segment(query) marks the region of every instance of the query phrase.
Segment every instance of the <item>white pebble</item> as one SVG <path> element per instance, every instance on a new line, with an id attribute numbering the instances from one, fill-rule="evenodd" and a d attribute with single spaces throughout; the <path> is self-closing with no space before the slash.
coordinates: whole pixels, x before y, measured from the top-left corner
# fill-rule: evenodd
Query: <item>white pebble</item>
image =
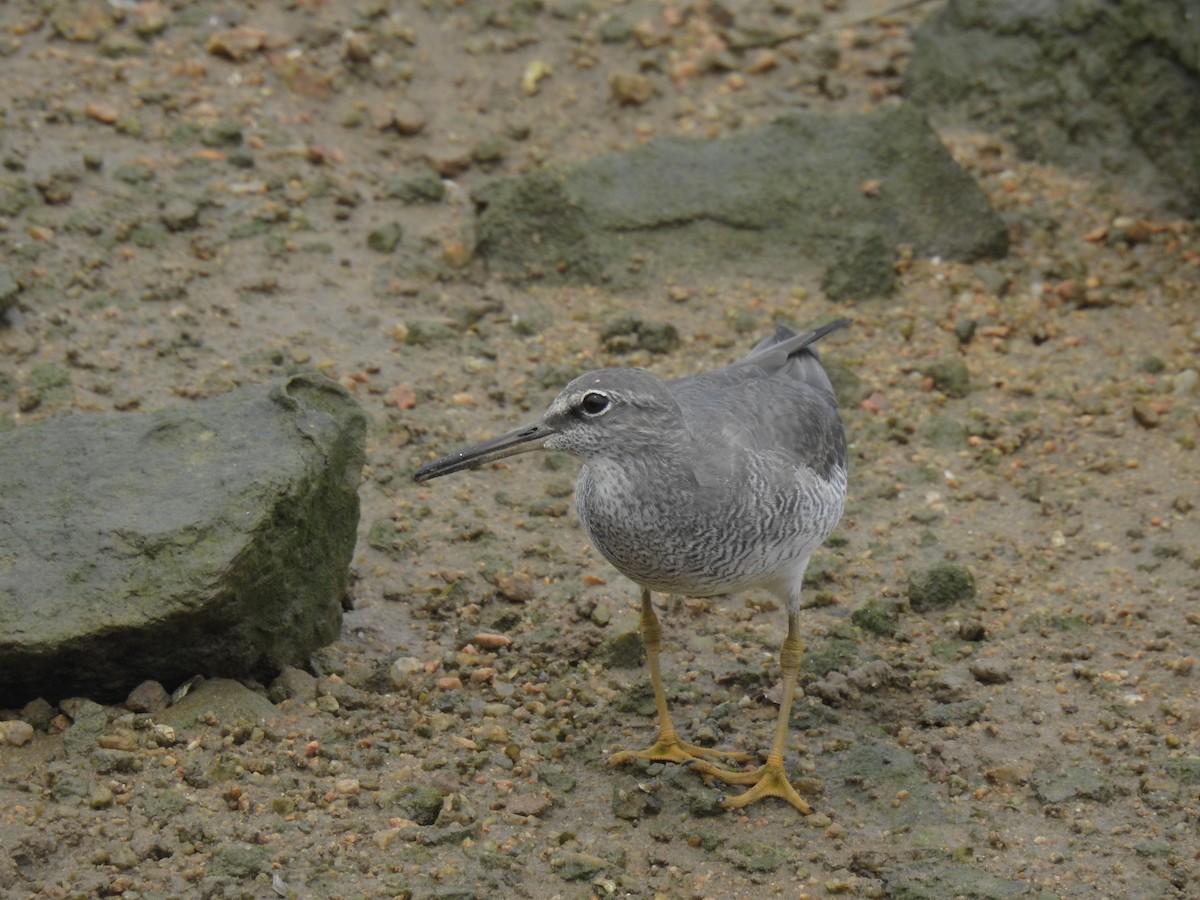
<path id="1" fill-rule="evenodd" d="M 414 674 L 421 672 L 424 667 L 422 661 L 414 657 L 400 657 L 393 662 L 389 674 L 393 686 L 399 688 L 408 682 Z"/>
<path id="2" fill-rule="evenodd" d="M 34 728 L 29 724 L 20 720 L 0 722 L 0 744 L 7 744 L 11 746 L 21 746 L 28 742 L 34 735 Z"/>
<path id="3" fill-rule="evenodd" d="M 1195 391 L 1198 382 L 1200 382 L 1200 374 L 1194 369 L 1187 369 L 1176 374 L 1173 378 L 1173 391 L 1176 396 L 1186 396 Z"/>

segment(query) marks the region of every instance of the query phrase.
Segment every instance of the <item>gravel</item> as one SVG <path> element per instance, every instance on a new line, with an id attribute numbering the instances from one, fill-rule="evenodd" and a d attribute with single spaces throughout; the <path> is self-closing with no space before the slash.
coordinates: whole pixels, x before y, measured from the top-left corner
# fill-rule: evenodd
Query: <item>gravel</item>
<path id="1" fill-rule="evenodd" d="M 317 368 L 349 387 L 372 414 L 360 536 L 342 639 L 270 685 L 199 682 L 159 713 L 150 687 L 126 707 L 58 697 L 0 715 L 0 893 L 16 897 L 761 897 L 898 896 L 1185 897 L 1196 893 L 1200 734 L 1195 667 L 1200 639 L 1195 287 L 1200 273 L 1195 228 L 1048 166 L 1021 159 L 999 137 L 951 130 L 941 136 L 1009 223 L 1010 257 L 973 266 L 899 258 L 890 297 L 829 302 L 815 277 L 784 286 L 766 276 L 684 279 L 643 296 L 491 279 L 472 257 L 470 190 L 491 175 L 586 158 L 660 135 L 724 135 L 794 108 L 858 110 L 896 97 L 917 9 L 851 28 L 835 27 L 859 9 L 794 15 L 786 4 L 296 4 L 218 11 L 202 6 L 14 3 L 0 13 L 6 141 L 0 156 L 0 307 L 0 426 L 69 413 L 171 407 L 300 368 Z M 810 571 L 803 697 L 794 713 L 787 766 L 816 811 L 809 817 L 772 801 L 729 815 L 696 773 L 658 763 L 607 769 L 611 749 L 646 743 L 654 710 L 631 630 L 638 594 L 587 545 L 569 496 L 577 465 L 567 458 L 517 459 L 424 488 L 409 475 L 432 457 L 535 418 L 570 375 L 601 365 L 639 365 L 671 377 L 729 362 L 781 322 L 805 326 L 843 315 L 856 323 L 822 351 L 840 387 L 853 461 L 847 516 Z M 667 688 L 681 733 L 719 746 L 759 752 L 770 744 L 784 616 L 768 596 L 664 600 Z M 908 576 L 940 566 L 970 573 L 975 589 L 920 609 L 907 592 Z M 655 340 L 605 348 L 605 327 L 622 320 L 656 323 Z"/>

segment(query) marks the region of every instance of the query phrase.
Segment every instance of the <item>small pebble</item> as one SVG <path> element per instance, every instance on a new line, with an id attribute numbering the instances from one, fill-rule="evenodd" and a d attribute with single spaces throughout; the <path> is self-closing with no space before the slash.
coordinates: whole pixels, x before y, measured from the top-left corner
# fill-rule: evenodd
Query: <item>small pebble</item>
<path id="1" fill-rule="evenodd" d="M 152 680 L 146 680 L 133 689 L 127 697 L 124 703 L 125 708 L 134 712 L 145 713 L 158 713 L 170 705 L 171 696 L 159 682 Z"/>
<path id="2" fill-rule="evenodd" d="M 513 642 L 507 635 L 482 632 L 473 637 L 469 642 L 479 648 L 487 650 L 495 650 L 507 647 Z"/>
<path id="3" fill-rule="evenodd" d="M 415 677 L 423 672 L 424 666 L 421 660 L 411 657 L 400 657 L 393 662 L 389 670 L 389 677 L 393 687 L 399 688 L 407 684 Z"/>
<path id="4" fill-rule="evenodd" d="M 612 98 L 621 106 L 644 104 L 654 96 L 655 90 L 653 83 L 645 75 L 618 72 L 611 77 L 610 84 Z"/>
<path id="5" fill-rule="evenodd" d="M 236 62 L 242 62 L 261 50 L 278 48 L 287 43 L 287 39 L 274 36 L 262 30 L 246 26 L 240 26 L 235 28 L 214 32 L 206 41 L 206 49 L 212 55 L 226 58 Z"/>
<path id="6" fill-rule="evenodd" d="M 1012 680 L 1012 675 L 1007 665 L 999 660 L 993 659 L 977 659 L 970 664 L 970 672 L 977 681 L 984 684 L 1003 684 Z"/>
<path id="7" fill-rule="evenodd" d="M 497 673 L 495 668 L 491 667 L 481 667 L 471 672 L 469 679 L 472 684 L 480 684 L 487 683 L 494 679 Z"/>
<path id="8" fill-rule="evenodd" d="M 32 739 L 34 732 L 33 726 L 20 720 L 0 722 L 0 743 L 6 744 L 10 746 L 22 746 Z"/>
<path id="9" fill-rule="evenodd" d="M 545 78 L 552 74 L 551 68 L 544 60 L 534 59 L 527 64 L 523 73 L 521 81 L 522 90 L 528 95 L 533 96 L 539 92 L 539 83 Z"/>
<path id="10" fill-rule="evenodd" d="M 414 103 L 406 102 L 401 104 L 392 111 L 392 123 L 398 132 L 403 136 L 414 136 L 423 131 L 427 123 L 427 117 L 421 108 Z"/>
<path id="11" fill-rule="evenodd" d="M 89 807 L 97 810 L 111 807 L 114 801 L 114 794 L 111 789 L 103 785 L 98 785 L 90 794 L 88 800 Z"/>
<path id="12" fill-rule="evenodd" d="M 1142 403 L 1134 403 L 1132 410 L 1132 414 L 1136 422 L 1144 428 L 1149 429 L 1157 427 L 1160 423 L 1160 418 L 1157 412 L 1153 408 L 1146 404 Z"/>
<path id="13" fill-rule="evenodd" d="M 20 711 L 20 719 L 30 724 L 36 729 L 46 730 L 56 715 L 56 710 L 50 703 L 43 698 L 37 698 L 24 706 Z"/>
<path id="14" fill-rule="evenodd" d="M 96 742 L 98 746 L 104 749 L 120 751 L 130 753 L 136 752 L 140 745 L 135 733 L 122 729 L 109 734 L 99 736 Z"/>
<path id="15" fill-rule="evenodd" d="M 304 702 L 311 702 L 317 699 L 317 681 L 311 674 L 295 667 L 285 667 L 271 684 L 269 691 L 269 697 L 273 702 L 277 703 L 287 699 L 292 699 Z"/>
<path id="16" fill-rule="evenodd" d="M 374 833 L 371 839 L 375 846 L 382 851 L 388 850 L 395 842 L 399 837 L 401 832 L 401 828 L 388 828 Z"/>
<path id="17" fill-rule="evenodd" d="M 532 599 L 534 595 L 532 579 L 526 572 L 501 572 L 496 574 L 492 582 L 502 597 L 512 602 L 524 602 Z"/>
<path id="18" fill-rule="evenodd" d="M 553 806 L 553 797 L 548 794 L 538 794 L 536 795 L 518 795 L 510 797 L 506 802 L 507 809 L 512 813 L 523 816 L 540 816 Z"/>
<path id="19" fill-rule="evenodd" d="M 1178 396 L 1186 396 L 1192 394 L 1196 389 L 1197 383 L 1200 382 L 1200 373 L 1195 369 L 1188 369 L 1175 374 L 1172 379 L 1173 388 L 1173 393 Z"/>
<path id="20" fill-rule="evenodd" d="M 117 108 L 111 104 L 94 102 L 86 105 L 84 111 L 89 118 L 104 124 L 112 124 L 116 122 L 119 116 L 119 112 Z"/>

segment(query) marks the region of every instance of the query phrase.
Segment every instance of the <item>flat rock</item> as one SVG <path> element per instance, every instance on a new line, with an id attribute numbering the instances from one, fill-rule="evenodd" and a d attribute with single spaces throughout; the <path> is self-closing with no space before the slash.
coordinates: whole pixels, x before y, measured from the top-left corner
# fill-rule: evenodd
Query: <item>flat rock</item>
<path id="1" fill-rule="evenodd" d="M 821 275 L 826 293 L 833 297 L 879 295 L 890 289 L 897 245 L 910 245 L 917 254 L 969 261 L 1006 253 L 1006 226 L 971 177 L 956 164 L 919 113 L 909 106 L 893 106 L 865 115 L 838 116 L 815 114 L 789 116 L 764 127 L 722 139 L 665 138 L 635 149 L 601 156 L 578 165 L 552 167 L 484 184 L 472 194 L 477 206 L 477 252 L 497 272 L 513 279 L 552 277 L 633 287 L 650 279 L 716 271 L 784 280 L 807 272 Z"/>
<path id="2" fill-rule="evenodd" d="M 0 433 L 0 630 L 0 705 L 18 705 L 37 695 L 53 699 L 77 695 L 117 701 L 146 678 L 172 686 L 194 675 L 267 678 L 337 637 L 359 512 L 357 489 L 364 458 L 365 415 L 343 387 L 318 375 L 298 375 L 276 385 L 244 388 L 215 399 L 151 414 L 71 415 Z"/>
<path id="3" fill-rule="evenodd" d="M 1066 4 L 1051 0 L 952 0 L 933 11 L 915 33 L 913 58 L 905 73 L 905 96 L 943 121 L 969 121 L 996 130 L 1028 157 L 1043 159 L 1096 173 L 1128 188 L 1130 193 L 1191 215 L 1200 210 L 1200 42 L 1200 23 L 1194 0 L 1156 0 L 1152 3 L 1114 3 L 1109 0 L 1079 0 Z"/>
<path id="4" fill-rule="evenodd" d="M 908 900 L 935 900 L 947 897 L 964 897 L 979 900 L 1003 900 L 1027 896 L 1045 896 L 1034 892 L 1036 888 L 1026 880 L 1006 879 L 989 874 L 976 866 L 952 862 L 943 855 L 928 861 L 885 866 L 879 874 L 886 886 L 886 896 Z"/>
<path id="5" fill-rule="evenodd" d="M 1090 800 L 1103 803 L 1111 800 L 1115 792 L 1113 786 L 1090 769 L 1074 766 L 1059 772 L 1042 772 L 1034 780 L 1034 791 L 1037 798 L 1043 804 L 1058 804 L 1073 800 Z"/>
<path id="6" fill-rule="evenodd" d="M 888 741 L 866 737 L 837 755 L 831 768 L 821 773 L 828 778 L 831 803 L 848 802 L 870 806 L 881 823 L 887 823 L 884 827 L 929 828 L 940 829 L 948 820 L 944 798 L 921 775 L 921 764 L 913 753 Z M 906 792 L 903 802 L 897 805 L 889 803 L 902 791 Z"/>

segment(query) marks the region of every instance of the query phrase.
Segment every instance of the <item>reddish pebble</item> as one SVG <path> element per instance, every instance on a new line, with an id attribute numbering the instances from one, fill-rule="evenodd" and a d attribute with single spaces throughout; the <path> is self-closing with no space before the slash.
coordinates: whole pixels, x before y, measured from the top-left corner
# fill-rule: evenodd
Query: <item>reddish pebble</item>
<path id="1" fill-rule="evenodd" d="M 488 650 L 502 649 L 511 645 L 512 641 L 509 637 L 501 634 L 491 633 L 480 633 L 471 639 L 471 643 L 480 648 Z"/>
<path id="2" fill-rule="evenodd" d="M 111 124 L 115 123 L 119 116 L 119 112 L 116 107 L 106 103 L 90 103 L 85 106 L 84 113 L 90 118 L 96 121 L 106 124 Z"/>
<path id="3" fill-rule="evenodd" d="M 417 400 L 415 392 L 411 386 L 407 385 L 396 385 L 391 391 L 389 395 L 389 399 L 392 405 L 399 409 L 412 409 L 416 404 Z"/>

